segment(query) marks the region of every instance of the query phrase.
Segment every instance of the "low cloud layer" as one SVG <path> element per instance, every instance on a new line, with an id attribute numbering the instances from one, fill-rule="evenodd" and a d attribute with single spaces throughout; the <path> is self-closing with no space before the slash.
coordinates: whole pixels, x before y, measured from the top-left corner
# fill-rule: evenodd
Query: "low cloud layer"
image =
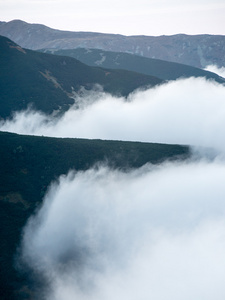
<path id="1" fill-rule="evenodd" d="M 208 160 L 201 158 L 193 161 L 166 163 L 156 166 L 148 165 L 125 173 L 102 166 L 78 173 L 71 172 L 52 185 L 43 202 L 42 206 L 35 216 L 31 218 L 24 230 L 21 260 L 43 277 L 48 286 L 44 293 L 44 300 L 93 300 L 180 299 L 224 300 L 225 294 L 224 282 L 225 272 L 224 254 L 225 250 L 225 187 L 224 183 L 225 165 L 224 157 L 225 151 L 224 129 L 225 125 L 225 87 L 212 81 L 191 78 L 168 83 L 150 90 L 136 92 L 127 99 L 113 97 L 103 93 L 90 93 L 80 99 L 79 109 L 72 108 L 60 118 L 56 120 L 36 112 L 30 111 L 15 114 L 14 119 L 1 124 L 1 129 L 20 133 L 53 136 L 95 138 L 185 144 L 213 148 L 220 155 Z"/>
<path id="2" fill-rule="evenodd" d="M 225 164 L 220 162 L 209 162 L 201 161 L 197 163 L 166 164 L 155 167 L 147 165 L 138 170 L 127 173 L 111 170 L 104 166 L 75 174 L 71 173 L 66 177 L 61 177 L 59 183 L 52 186 L 39 213 L 30 221 L 26 229 L 23 244 L 23 256 L 25 261 L 49 281 L 49 289 L 44 299 L 66 300 L 75 299 L 105 300 L 118 299 L 130 300 L 143 299 L 206 299 L 224 299 L 225 291 L 223 279 L 225 275 L 225 263 L 224 259 L 225 245 L 225 204 L 224 200 L 225 190 L 224 182 Z"/>
<path id="3" fill-rule="evenodd" d="M 146 91 L 139 91 L 131 95 L 127 101 L 122 98 L 116 98 L 104 93 L 93 92 L 79 99 L 80 108 L 75 110 L 74 106 L 60 118 L 56 120 L 39 113 L 31 111 L 16 113 L 13 120 L 0 123 L 0 129 L 19 133 L 63 137 L 70 137 L 93 138 L 138 141 L 152 142 L 185 144 L 208 147 L 213 146 L 221 151 L 225 150 L 224 130 L 225 126 L 225 86 L 200 78 L 191 78 L 187 79 L 174 81 Z"/>

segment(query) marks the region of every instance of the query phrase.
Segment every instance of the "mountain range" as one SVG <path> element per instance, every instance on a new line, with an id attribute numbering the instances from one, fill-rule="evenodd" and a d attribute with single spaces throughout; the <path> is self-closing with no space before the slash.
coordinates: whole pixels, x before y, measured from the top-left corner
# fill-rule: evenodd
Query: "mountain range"
<path id="1" fill-rule="evenodd" d="M 20 20 L 15 20 L 8 22 L 0 22 L 0 34 L 9 38 L 23 47 L 34 50 L 41 49 L 63 49 L 86 48 L 95 48 L 108 51 L 119 52 L 125 52 L 135 54 L 146 57 L 160 59 L 194 66 L 202 69 L 208 65 L 214 64 L 220 67 L 225 65 L 225 58 L 224 54 L 225 48 L 225 36 L 219 35 L 190 35 L 180 34 L 169 36 L 128 36 L 89 32 L 77 32 L 56 30 L 40 24 L 30 24 Z"/>
<path id="2" fill-rule="evenodd" d="M 224 79 L 216 74 L 193 67 L 159 60 L 146 58 L 134 55 L 123 53 L 108 52 L 95 49 L 85 49 L 63 50 L 53 51 L 56 55 L 31 50 L 23 48 L 6 37 L 0 36 L 0 49 L 1 53 L 0 60 L 0 118 L 4 119 L 10 116 L 15 111 L 20 111 L 26 109 L 31 106 L 35 109 L 48 114 L 65 111 L 76 102 L 77 96 L 82 88 L 89 90 L 95 88 L 97 85 L 102 87 L 104 91 L 117 96 L 127 96 L 136 89 L 140 88 L 153 87 L 168 80 L 172 80 L 181 77 L 201 76 L 215 80 L 220 83 L 225 83 Z"/>
<path id="3" fill-rule="evenodd" d="M 55 111 L 65 111 L 75 102 L 76 94 L 81 88 L 90 89 L 94 88 L 96 84 L 101 85 L 104 91 L 116 95 L 126 96 L 131 92 L 138 88 L 148 86 L 154 86 L 163 82 L 161 79 L 151 76 L 123 70 L 114 70 L 104 69 L 97 67 L 90 67 L 71 57 L 64 57 L 42 53 L 22 48 L 7 38 L 5 37 L 0 37 L 0 49 L 1 53 L 0 60 L 0 118 L 5 118 L 10 116 L 12 112 L 26 109 L 30 104 L 35 109 L 47 113 L 51 113 Z"/>

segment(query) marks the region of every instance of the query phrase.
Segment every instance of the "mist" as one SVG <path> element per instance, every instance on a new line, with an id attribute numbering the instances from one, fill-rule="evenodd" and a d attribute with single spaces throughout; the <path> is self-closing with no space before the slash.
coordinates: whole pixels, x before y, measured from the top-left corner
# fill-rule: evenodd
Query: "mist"
<path id="1" fill-rule="evenodd" d="M 224 132 L 225 124 L 225 86 L 202 78 L 190 78 L 170 82 L 145 91 L 136 91 L 127 99 L 115 97 L 102 92 L 88 92 L 78 99 L 75 105 L 60 118 L 45 115 L 39 112 L 29 110 L 15 113 L 13 119 L 0 123 L 0 130 L 26 134 L 62 137 L 71 137 L 137 141 L 150 142 L 187 144 L 195 146 L 210 147 L 212 146 L 223 152 L 225 148 Z"/>
<path id="2" fill-rule="evenodd" d="M 202 78 L 190 78 L 169 82 L 157 87 L 143 91 L 136 91 L 126 99 L 101 92 L 88 92 L 78 99 L 74 106 L 62 116 L 57 118 L 29 109 L 23 112 L 15 113 L 13 119 L 1 122 L 0 129 L 17 133 L 64 137 L 94 138 L 167 143 L 191 145 L 193 150 L 197 148 L 199 156 L 182 162 L 167 162 L 157 165 L 147 164 L 139 169 L 124 171 L 113 169 L 100 163 L 91 169 L 80 172 L 71 171 L 67 176 L 62 176 L 50 186 L 41 206 L 35 215 L 31 217 L 25 227 L 22 241 L 20 262 L 23 267 L 28 266 L 43 279 L 47 287 L 40 287 L 37 299 L 42 295 L 44 300 L 108 300 L 121 299 L 125 300 L 148 299 L 160 300 L 171 299 L 185 299 L 223 300 L 225 296 L 224 280 L 225 274 L 225 187 L 224 183 L 225 165 L 225 141 L 224 137 L 225 119 L 225 86 Z M 214 156 L 204 158 L 205 146 L 214 150 Z"/>
<path id="3" fill-rule="evenodd" d="M 58 182 L 52 185 L 37 215 L 31 218 L 25 230 L 23 242 L 23 260 L 38 273 L 42 275 L 49 284 L 44 299 L 91 299 L 95 300 L 122 299 L 200 299 L 224 299 L 225 291 L 223 279 L 225 275 L 225 263 L 224 259 L 225 245 L 225 187 L 224 182 L 225 164 L 218 161 L 210 162 L 201 161 L 181 163 L 167 163 L 157 166 L 147 165 L 139 169 L 126 173 L 103 166 L 99 166 L 85 172 L 71 173 L 60 178 Z"/>

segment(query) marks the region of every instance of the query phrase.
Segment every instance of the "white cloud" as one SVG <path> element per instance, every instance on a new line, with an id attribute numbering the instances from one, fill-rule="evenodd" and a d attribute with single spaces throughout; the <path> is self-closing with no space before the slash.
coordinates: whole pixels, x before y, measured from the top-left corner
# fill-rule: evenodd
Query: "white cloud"
<path id="1" fill-rule="evenodd" d="M 106 166 L 100 166 L 83 172 L 73 173 L 60 177 L 59 181 L 52 185 L 40 209 L 25 227 L 22 245 L 22 258 L 34 271 L 43 276 L 48 287 L 45 291 L 45 300 L 76 299 L 80 300 L 147 299 L 185 299 L 223 300 L 225 295 L 224 281 L 225 269 L 224 253 L 225 249 L 225 187 L 224 183 L 225 165 L 224 159 L 218 157 L 209 161 L 201 159 L 177 163 L 165 163 L 157 166 L 147 165 L 139 169 L 125 172 L 110 169 Z M 91 92 L 79 99 L 79 109 L 72 108 L 60 118 L 56 120 L 36 112 L 29 111 L 15 114 L 14 120 L 1 123 L 1 129 L 32 134 L 147 141 L 152 142 L 180 143 L 211 147 L 223 154 L 225 153 L 224 133 L 225 121 L 225 87 L 214 82 L 191 78 L 168 83 L 146 91 L 139 91 L 130 96 L 128 100 L 113 97 L 105 93 Z"/>
<path id="2" fill-rule="evenodd" d="M 155 167 L 148 165 L 138 170 L 124 173 L 103 167 L 61 177 L 59 184 L 53 185 L 45 200 L 42 208 L 26 227 L 23 248 L 24 258 L 35 271 L 39 271 L 50 283 L 50 288 L 46 295 L 46 299 L 64 300 L 77 299 L 103 300 L 120 299 L 175 299 L 224 299 L 225 291 L 223 280 L 225 273 L 224 253 L 225 249 L 225 206 L 224 197 L 225 193 L 224 178 L 225 166 L 223 162 L 207 162 L 201 161 L 197 163 L 166 164 Z"/>
<path id="3" fill-rule="evenodd" d="M 80 300 L 143 299 L 202 299 L 209 300 L 214 299 L 223 300 L 225 295 L 223 279 L 225 275 L 224 253 L 225 249 L 225 187 L 224 183 L 225 161 L 219 157 L 209 161 L 202 160 L 179 163 L 165 163 L 157 166 L 147 165 L 137 170 L 130 171 L 125 173 L 102 166 L 82 172 L 74 173 L 62 177 L 50 189 L 39 212 L 30 220 L 24 231 L 22 254 L 24 260 L 36 272 L 42 275 L 47 283 L 46 300 L 76 299 Z M 224 133 L 225 123 L 225 86 L 200 78 L 190 78 L 168 83 L 146 91 L 137 91 L 127 99 L 116 98 L 104 93 L 91 91 L 79 99 L 79 108 L 73 107 L 60 118 L 56 119 L 31 111 L 16 113 L 14 119 L 1 124 L 1 129 L 20 133 L 55 136 L 81 137 L 186 144 L 211 147 L 224 155 L 225 151 Z"/>

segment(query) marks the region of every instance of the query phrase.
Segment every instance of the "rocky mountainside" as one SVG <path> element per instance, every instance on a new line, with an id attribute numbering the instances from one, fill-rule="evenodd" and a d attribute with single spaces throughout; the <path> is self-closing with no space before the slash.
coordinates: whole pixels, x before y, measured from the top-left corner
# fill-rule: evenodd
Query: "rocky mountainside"
<path id="1" fill-rule="evenodd" d="M 120 69 L 142 73 L 148 75 L 154 76 L 164 80 L 175 80 L 179 78 L 198 77 L 205 77 L 209 79 L 213 79 L 221 83 L 225 83 L 225 79 L 221 77 L 214 73 L 203 70 L 202 69 L 186 65 L 162 60 L 149 58 L 127 53 L 106 51 L 98 49 L 75 48 L 75 49 L 47 50 L 40 50 L 47 53 L 51 53 L 57 55 L 73 57 L 82 62 L 90 66 L 99 66 L 104 68 L 115 69 Z"/>
<path id="2" fill-rule="evenodd" d="M 9 38 L 23 47 L 31 49 L 40 49 L 44 48 L 53 49 L 70 49 L 82 47 L 83 48 L 96 48 L 109 51 L 122 52 L 126 52 L 142 56 L 176 62 L 202 68 L 211 64 L 215 64 L 220 67 L 225 65 L 225 36 L 217 35 L 195 35 L 193 36 L 181 34 L 169 36 L 160 36 L 156 37 L 150 36 L 128 36 L 87 32 L 73 32 L 56 30 L 39 24 L 31 24 L 18 20 L 0 23 L 0 34 Z"/>
<path id="3" fill-rule="evenodd" d="M 0 119 L 9 117 L 12 111 L 17 111 L 25 109 L 32 104 L 34 109 L 47 113 L 51 113 L 54 111 L 66 111 L 76 100 L 76 93 L 83 87 L 86 89 L 91 89 L 97 84 L 101 85 L 103 90 L 112 94 L 126 96 L 131 92 L 140 87 L 151 86 L 162 83 L 162 80 L 155 77 L 122 70 L 111 70 L 93 67 L 88 66 L 73 58 L 69 57 L 64 57 L 42 53 L 22 48 L 7 38 L 0 36 Z"/>

